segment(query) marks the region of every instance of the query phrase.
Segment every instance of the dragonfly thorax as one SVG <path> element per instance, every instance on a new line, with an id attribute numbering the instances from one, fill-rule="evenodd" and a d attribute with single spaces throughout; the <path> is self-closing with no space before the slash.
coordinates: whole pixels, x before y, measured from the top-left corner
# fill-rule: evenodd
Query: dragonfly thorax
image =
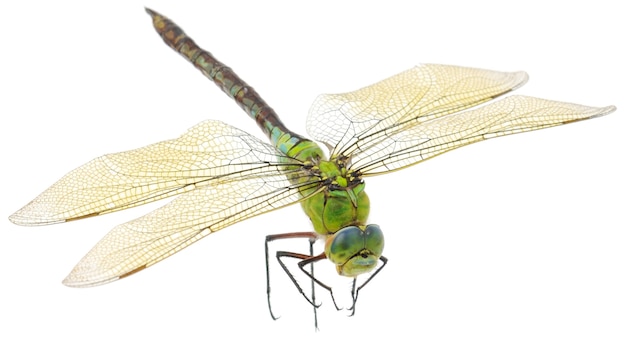
<path id="1" fill-rule="evenodd" d="M 322 235 L 331 235 L 348 226 L 365 226 L 369 213 L 369 198 L 364 190 L 365 184 L 361 179 L 349 173 L 340 163 L 332 161 L 321 161 L 317 166 L 318 177 L 322 180 L 314 194 L 301 203 L 305 212 L 310 218 L 316 232 Z"/>

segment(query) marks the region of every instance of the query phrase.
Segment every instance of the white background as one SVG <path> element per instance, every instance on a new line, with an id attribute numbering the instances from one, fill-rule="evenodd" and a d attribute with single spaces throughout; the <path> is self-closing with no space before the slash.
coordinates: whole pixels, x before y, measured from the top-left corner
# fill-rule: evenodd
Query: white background
<path id="1" fill-rule="evenodd" d="M 381 337 L 432 340 L 626 340 L 626 239 L 624 157 L 626 120 L 624 94 L 624 11 L 609 1 L 553 4 L 546 2 L 439 2 L 435 5 L 386 1 L 380 3 L 317 1 L 313 4 L 240 1 L 171 2 L 144 0 L 123 3 L 7 2 L 0 4 L 2 41 L 0 45 L 0 121 L 2 154 L 0 232 L 0 340 L 131 340 L 233 339 L 244 336 L 275 340 L 311 338 L 369 340 Z M 308 221 L 297 205 L 238 224 L 208 238 L 156 266 L 120 282 L 91 289 L 69 289 L 59 283 L 72 267 L 111 227 L 151 210 L 152 206 L 62 225 L 33 228 L 13 226 L 6 218 L 70 170 L 102 154 L 130 149 L 177 136 L 202 119 L 219 119 L 261 136 L 253 121 L 196 70 L 162 43 L 143 10 L 144 4 L 175 20 L 195 41 L 232 67 L 270 103 L 292 129 L 302 132 L 308 107 L 317 94 L 351 91 L 424 62 L 464 65 L 505 71 L 526 70 L 531 81 L 517 93 L 595 106 L 616 105 L 619 111 L 607 117 L 543 131 L 512 136 L 467 147 L 403 171 L 367 180 L 372 204 L 371 220 L 384 228 L 389 266 L 361 294 L 357 313 L 352 319 L 332 309 L 328 296 L 321 293 L 320 333 L 313 333 L 311 309 L 275 267 L 277 322 L 271 321 L 266 308 L 263 244 L 265 234 L 309 230 Z"/>

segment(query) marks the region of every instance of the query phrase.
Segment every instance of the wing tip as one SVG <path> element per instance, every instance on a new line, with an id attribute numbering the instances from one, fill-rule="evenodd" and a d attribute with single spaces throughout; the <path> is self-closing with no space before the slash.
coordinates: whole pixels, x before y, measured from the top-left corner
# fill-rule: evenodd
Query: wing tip
<path id="1" fill-rule="evenodd" d="M 598 117 L 607 115 L 616 111 L 617 109 L 617 107 L 613 105 L 608 106 L 599 108 L 597 109 L 599 110 L 598 114 L 597 114 L 592 117 Z"/>
<path id="2" fill-rule="evenodd" d="M 14 224 L 19 225 L 23 225 L 20 223 L 21 221 L 20 219 L 16 211 L 16 213 L 14 213 L 8 217 L 9 221 Z"/>
<path id="3" fill-rule="evenodd" d="M 510 91 L 514 91 L 514 90 L 518 89 L 527 83 L 529 79 L 529 76 L 527 72 L 523 71 L 516 71 L 518 72 L 513 72 L 511 73 L 513 81 L 513 86 L 512 86 Z"/>
<path id="4" fill-rule="evenodd" d="M 8 217 L 8 220 L 12 223 L 16 225 L 23 226 L 40 226 L 61 223 L 65 222 L 67 220 L 59 219 L 54 219 L 47 217 L 39 217 L 27 214 L 23 214 L 22 210 L 19 210 Z"/>
<path id="5" fill-rule="evenodd" d="M 69 287 L 79 288 L 99 286 L 102 285 L 125 278 L 147 268 L 148 267 L 147 263 L 132 270 L 120 275 L 116 276 L 94 276 L 87 273 L 82 272 L 76 268 L 62 281 L 62 284 Z"/>
<path id="6" fill-rule="evenodd" d="M 105 284 L 115 281 L 122 277 L 117 277 L 109 278 L 101 280 L 88 280 L 83 277 L 85 276 L 80 276 L 72 271 L 64 280 L 63 278 L 62 284 L 68 287 L 77 288 L 83 288 L 99 286 Z"/>

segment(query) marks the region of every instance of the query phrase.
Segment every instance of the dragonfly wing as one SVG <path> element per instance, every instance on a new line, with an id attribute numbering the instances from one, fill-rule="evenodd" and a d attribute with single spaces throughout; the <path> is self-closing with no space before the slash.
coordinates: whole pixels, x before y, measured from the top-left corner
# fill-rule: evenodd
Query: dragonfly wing
<path id="1" fill-rule="evenodd" d="M 272 146 L 242 131 L 218 121 L 205 121 L 193 127 L 177 139 L 165 141 L 134 150 L 99 157 L 70 172 L 27 205 L 9 217 L 12 222 L 22 225 L 40 225 L 56 223 L 93 216 L 136 206 L 193 190 L 216 181 L 223 181 L 230 178 L 281 173 L 277 157 L 286 158 Z"/>
<path id="2" fill-rule="evenodd" d="M 297 202 L 302 199 L 297 186 L 291 185 L 285 176 L 280 174 L 219 183 L 183 194 L 164 206 L 144 216 L 113 228 L 76 266 L 64 281 L 67 286 L 79 287 L 101 285 L 128 276 L 146 268 L 174 254 L 211 233 L 248 218 Z M 316 184 L 298 185 L 301 186 L 316 186 Z"/>
<path id="3" fill-rule="evenodd" d="M 458 113 L 423 123 L 406 124 L 402 129 L 397 129 L 387 135 L 385 140 L 376 145 L 358 146 L 360 153 L 353 157 L 352 169 L 361 171 L 364 176 L 380 174 L 406 167 L 468 144 L 496 137 L 551 127 L 605 115 L 615 110 L 614 106 L 599 108 L 522 96 L 512 96 L 479 108 Z"/>
<path id="4" fill-rule="evenodd" d="M 381 132 L 402 122 L 414 120 L 424 122 L 483 103 L 519 87 L 527 81 L 528 77 L 525 72 L 508 73 L 472 68 L 432 64 L 423 64 L 357 91 L 342 94 L 322 95 L 315 100 L 309 112 L 307 123 L 307 131 L 314 139 L 334 148 L 330 155 L 350 155 L 354 152 L 353 147 L 356 142 L 375 132 Z"/>

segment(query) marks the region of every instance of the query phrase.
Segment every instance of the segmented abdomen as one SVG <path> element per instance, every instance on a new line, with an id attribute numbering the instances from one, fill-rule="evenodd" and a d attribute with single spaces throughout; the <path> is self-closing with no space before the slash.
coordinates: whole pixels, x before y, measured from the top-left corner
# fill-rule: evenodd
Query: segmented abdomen
<path id="1" fill-rule="evenodd" d="M 186 35 L 182 29 L 169 19 L 149 9 L 145 9 L 153 18 L 153 25 L 166 44 L 176 51 L 189 61 L 206 76 L 212 80 L 218 87 L 230 97 L 234 99 L 245 112 L 256 121 L 259 126 L 277 148 L 287 155 L 299 158 L 303 156 L 301 151 L 310 149 L 313 142 L 287 129 L 275 112 L 256 92 L 253 88 L 248 85 L 227 66 L 220 62 L 210 53 L 202 49 L 190 38 Z M 308 158 L 311 152 L 306 152 Z"/>

